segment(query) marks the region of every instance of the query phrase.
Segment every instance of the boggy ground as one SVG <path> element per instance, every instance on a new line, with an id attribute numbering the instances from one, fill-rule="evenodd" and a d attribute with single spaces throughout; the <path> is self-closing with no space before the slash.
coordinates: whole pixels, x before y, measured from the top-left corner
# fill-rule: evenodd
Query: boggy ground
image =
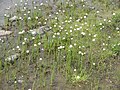
<path id="1" fill-rule="evenodd" d="M 23 27 L 23 28 L 19 26 L 19 22 L 15 21 L 13 27 L 9 26 L 13 32 L 13 34 L 9 36 L 9 35 L 4 38 L 1 38 L 0 49 L 0 61 L 1 59 L 0 66 L 0 90 L 119 90 L 120 86 L 120 47 L 119 43 L 120 39 L 119 28 L 120 24 L 116 21 L 119 20 L 119 13 L 120 9 L 119 6 L 119 2 L 113 0 L 114 4 L 110 5 L 106 4 L 108 0 L 104 1 L 104 0 L 98 1 L 100 0 L 95 0 L 94 2 L 90 1 L 85 1 L 82 6 L 80 3 L 80 8 L 83 8 L 83 13 L 81 9 L 80 14 L 74 13 L 72 18 L 74 18 L 72 23 L 65 24 L 65 29 L 66 27 L 68 33 L 72 33 L 75 35 L 70 35 L 70 37 L 66 37 L 66 41 L 58 39 L 54 39 L 55 35 L 63 38 L 66 32 L 62 32 L 57 29 L 59 28 L 63 29 L 59 25 L 64 26 L 64 24 L 62 25 L 62 18 L 64 21 L 66 14 L 70 19 L 69 14 L 69 10 L 73 9 L 75 8 L 66 7 L 67 12 L 57 15 L 52 13 L 54 18 L 54 15 L 61 19 L 59 20 L 53 19 L 52 18 L 50 22 L 48 18 L 48 24 L 46 25 L 43 23 L 47 20 L 42 19 L 45 17 L 40 18 L 41 22 L 43 20 L 41 25 L 34 25 L 38 23 L 31 21 L 33 25 L 27 22 L 28 26 L 29 25 L 27 29 Z M 51 26 L 52 30 L 46 34 L 46 31 L 41 36 L 41 33 L 36 36 L 29 34 L 25 31 L 25 33 L 21 35 L 17 34 L 23 32 L 19 29 L 25 29 L 27 30 L 37 28 L 43 26 L 43 25 L 47 27 Z M 74 27 L 74 23 L 76 25 L 84 26 L 83 27 L 82 31 L 76 33 L 70 30 L 70 26 Z M 88 20 L 84 19 L 78 23 L 76 20 L 76 18 L 80 18 L 79 14 L 84 18 L 87 12 L 88 14 Z M 56 13 L 58 9 L 62 9 L 59 2 L 54 4 L 59 7 L 53 11 Z M 86 51 L 86 54 L 79 52 L 80 55 L 77 56 L 78 48 L 82 51 Z M 95 24 L 95 28 L 82 24 L 86 22 L 90 25 Z M 50 12 L 48 6 L 43 12 Z M 118 18 L 112 18 L 114 17 L 114 13 L 118 14 Z M 82 49 L 75 45 L 80 43 Z M 93 31 L 86 31 L 87 28 L 91 28 Z M 108 20 L 108 22 L 102 22 L 103 19 Z M 100 23 L 101 26 L 103 24 L 105 28 L 101 29 Z M 75 38 L 74 40 L 70 40 L 71 37 Z M 92 42 L 88 41 L 93 37 Z M 69 2 L 74 4 L 74 0 Z M 72 49 L 72 54 L 68 51 Z M 75 7 L 76 12 L 79 6 L 77 8 Z M 31 40 L 26 41 L 26 38 Z M 86 7 L 84 9 L 84 5 L 85 3 Z M 58 27 L 56 29 L 57 23 L 58 23 Z M 25 40 L 27 44 L 23 43 Z M 87 36 L 92 34 L 93 36 Z M 65 48 L 62 48 L 64 44 Z M 77 47 L 75 49 L 73 45 Z M 10 55 L 13 58 L 9 58 Z M 98 41 L 95 42 L 96 38 Z M 44 15 L 48 17 L 45 13 Z M 65 16 L 61 18 L 62 15 Z M 75 4 L 76 6 L 79 4 Z M 101 31 L 99 31 L 99 27 L 100 29 Z M 54 42 L 51 40 L 55 40 Z M 62 45 L 62 47 L 58 46 Z M 57 52 L 56 54 L 56 50 L 58 50 Z M 24 23 L 24 21 L 21 22 Z M 35 17 L 30 17 L 33 18 Z M 33 19 L 38 22 L 38 21 Z M 9 22 L 12 23 L 14 22 Z"/>

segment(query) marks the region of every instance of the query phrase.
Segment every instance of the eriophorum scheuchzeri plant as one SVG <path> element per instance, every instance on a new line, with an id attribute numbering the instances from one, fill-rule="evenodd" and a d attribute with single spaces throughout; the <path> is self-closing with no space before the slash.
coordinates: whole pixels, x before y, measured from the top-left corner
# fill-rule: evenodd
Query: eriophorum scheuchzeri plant
<path id="1" fill-rule="evenodd" d="M 23 2 L 21 1 L 20 5 L 15 3 L 15 11 L 11 13 L 9 12 L 12 8 L 8 9 L 8 11 L 5 15 L 5 26 L 8 31 L 10 27 L 14 33 L 3 40 L 6 41 L 1 43 L 2 47 L 0 47 L 3 52 L 1 55 L 0 59 L 2 59 L 0 63 L 1 73 L 4 72 L 6 76 L 5 78 L 6 82 L 14 81 L 14 89 L 19 87 L 18 83 L 22 84 L 22 89 L 26 88 L 27 85 L 30 81 L 31 88 L 32 90 L 37 89 L 44 86 L 54 85 L 54 81 L 55 82 L 58 74 L 63 77 L 65 82 L 73 83 L 88 82 L 90 81 L 96 72 L 96 74 L 101 73 L 105 73 L 108 63 L 104 60 L 107 60 L 114 56 L 119 54 L 119 38 L 120 40 L 119 26 L 115 26 L 117 30 L 112 30 L 114 29 L 108 30 L 108 26 L 110 25 L 114 27 L 114 25 L 119 25 L 119 23 L 115 24 L 115 17 L 117 17 L 115 13 L 111 17 L 107 18 L 102 17 L 102 20 L 100 17 L 101 11 L 95 9 L 86 4 L 87 1 L 83 0 L 59 0 L 52 3 L 48 1 L 44 2 L 34 2 L 34 1 L 29 4 L 28 1 Z"/>

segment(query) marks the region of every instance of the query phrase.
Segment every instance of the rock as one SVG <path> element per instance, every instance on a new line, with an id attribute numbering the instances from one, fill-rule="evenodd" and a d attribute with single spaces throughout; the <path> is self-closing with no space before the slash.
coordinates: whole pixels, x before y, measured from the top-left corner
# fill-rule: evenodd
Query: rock
<path id="1" fill-rule="evenodd" d="M 14 16 L 9 19 L 10 21 L 14 21 L 18 19 L 18 17 L 16 16 Z"/>
<path id="2" fill-rule="evenodd" d="M 42 26 L 36 29 L 30 30 L 29 32 L 33 35 L 39 34 L 43 35 L 45 32 L 49 31 L 49 28 L 45 26 Z"/>
<path id="3" fill-rule="evenodd" d="M 45 26 L 43 26 L 39 27 L 39 28 L 35 30 L 38 34 L 43 34 L 44 32 Z"/>
<path id="4" fill-rule="evenodd" d="M 12 34 L 12 31 L 10 31 L 0 30 L 0 37 Z"/>

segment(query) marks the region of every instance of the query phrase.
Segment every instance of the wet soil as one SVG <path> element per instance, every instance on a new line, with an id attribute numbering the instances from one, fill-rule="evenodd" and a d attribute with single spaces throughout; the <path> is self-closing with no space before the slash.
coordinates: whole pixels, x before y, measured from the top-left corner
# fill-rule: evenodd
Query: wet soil
<path id="1" fill-rule="evenodd" d="M 78 83 L 73 85 L 69 83 L 66 83 L 65 78 L 61 76 L 61 74 L 60 73 L 56 74 L 55 79 L 53 83 L 53 85 L 47 85 L 47 87 L 39 87 L 35 90 L 119 90 L 120 88 L 120 61 L 119 63 L 120 57 L 116 57 L 118 58 L 112 58 L 109 60 L 113 61 L 111 66 L 111 70 L 108 70 L 110 71 L 106 73 L 108 74 L 102 75 L 99 73 L 94 72 L 96 73 L 95 77 L 94 75 L 92 80 L 90 80 L 91 82 L 82 82 Z M 14 6 L 15 3 L 19 3 L 18 1 L 20 0 L 0 0 L 0 25 L 4 23 L 4 17 L 3 19 L 4 15 L 5 9 L 6 8 L 9 6 Z M 3 72 L 0 76 L 1 77 L 2 77 L 4 78 L 1 78 L 0 83 L 0 90 L 5 90 L 9 89 L 10 90 L 14 90 L 14 81 L 10 82 L 7 82 L 5 83 L 4 73 Z M 28 82 L 24 90 L 28 90 L 32 86 L 34 79 L 35 81 L 34 76 L 32 72 L 28 74 L 31 74 L 25 77 L 27 77 L 28 78 Z M 18 85 L 18 90 L 21 90 L 22 85 L 19 82 Z M 33 63 L 31 66 L 31 69 L 28 71 L 32 71 L 33 68 L 35 68 Z M 94 83 L 90 83 L 93 82 L 94 80 Z M 109 63 L 109 62 L 110 61 L 106 62 Z M 20 75 L 19 72 L 18 75 Z M 49 76 L 48 79 L 49 81 Z M 38 82 L 37 84 L 39 84 Z"/>

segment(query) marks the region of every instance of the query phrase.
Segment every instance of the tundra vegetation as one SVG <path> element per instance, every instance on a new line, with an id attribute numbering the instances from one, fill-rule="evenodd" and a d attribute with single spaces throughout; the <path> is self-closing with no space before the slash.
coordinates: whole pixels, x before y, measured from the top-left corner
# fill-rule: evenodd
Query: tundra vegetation
<path id="1" fill-rule="evenodd" d="M 9 7 L 5 10 L 4 19 L 5 23 L 2 27 L 5 31 L 9 31 L 13 32 L 9 35 L 1 36 L 0 39 L 0 90 L 119 90 L 120 86 L 120 4 L 119 0 L 53 0 L 53 3 L 49 0 L 45 2 L 35 2 L 34 0 L 30 3 L 28 3 L 28 0 L 23 1 L 21 0 L 20 4 L 15 4 L 15 7 Z"/>

